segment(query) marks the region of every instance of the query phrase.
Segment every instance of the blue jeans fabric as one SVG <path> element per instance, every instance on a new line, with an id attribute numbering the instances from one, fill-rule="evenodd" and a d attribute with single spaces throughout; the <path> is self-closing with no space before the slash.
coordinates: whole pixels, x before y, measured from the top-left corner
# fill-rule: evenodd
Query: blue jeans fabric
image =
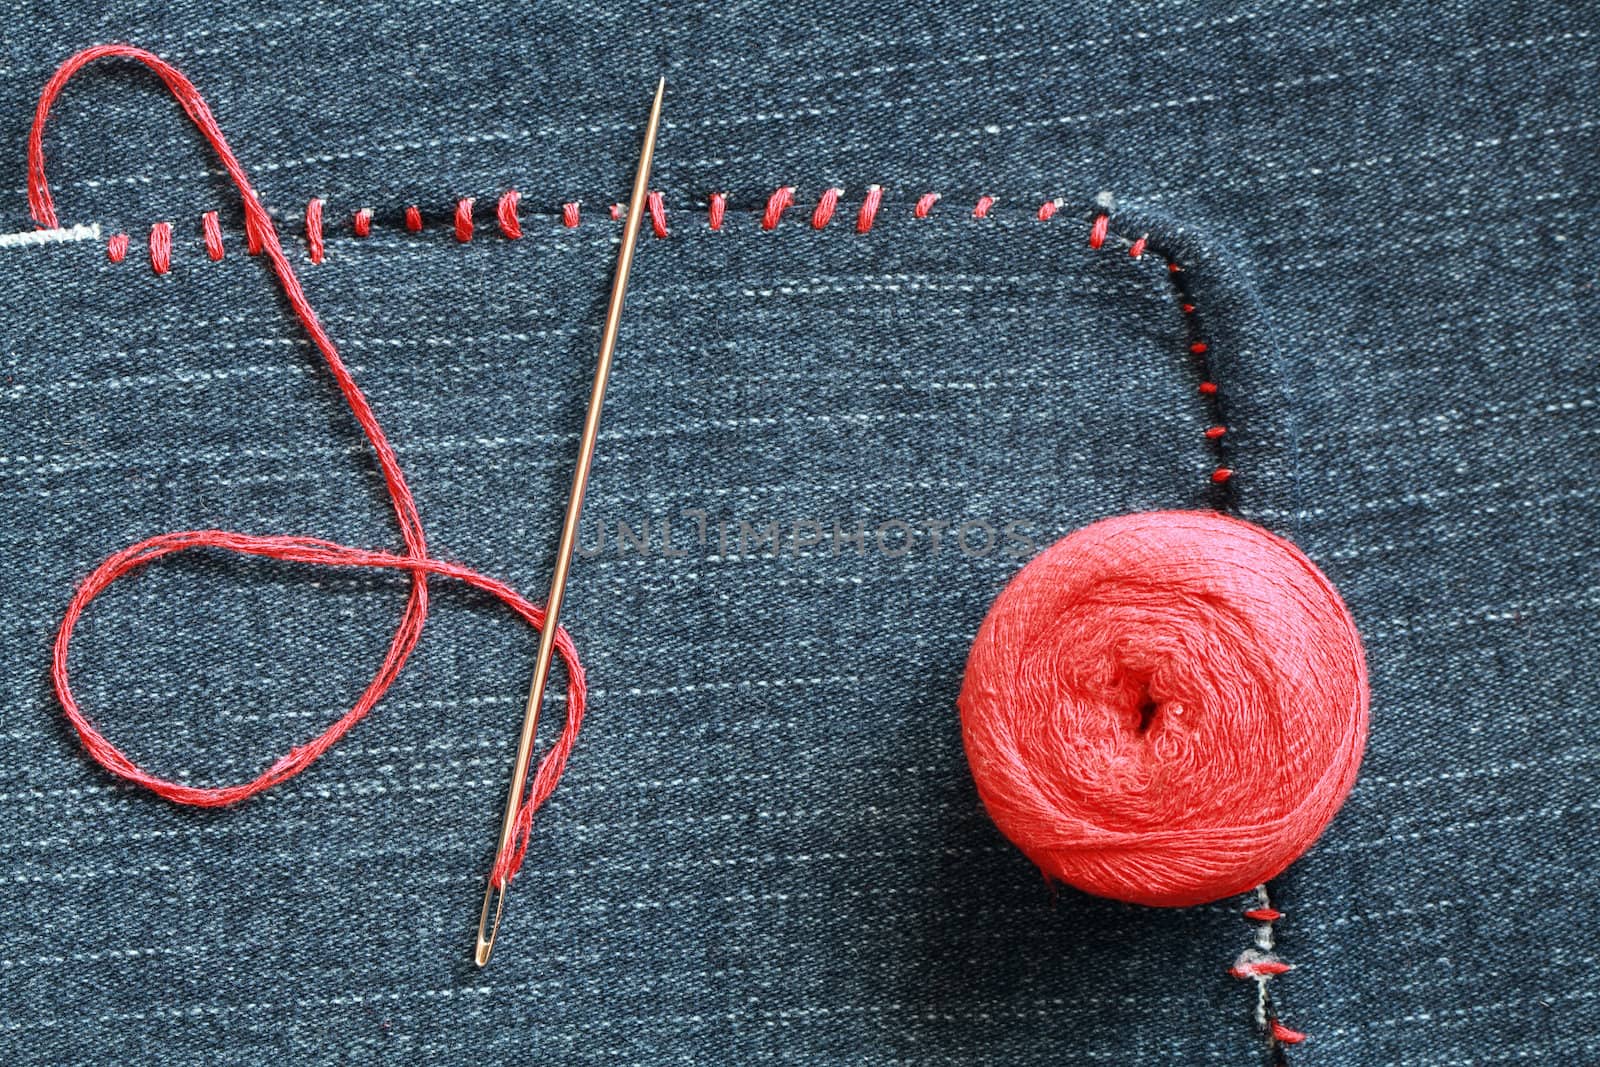
<path id="1" fill-rule="evenodd" d="M 539 817 L 491 968 L 475 971 L 468 954 L 532 657 L 530 634 L 495 606 L 443 582 L 420 649 L 374 715 L 303 776 L 233 811 L 184 810 L 114 782 L 85 758 L 48 689 L 49 644 L 74 583 L 109 552 L 161 530 L 210 526 L 399 547 L 374 463 L 262 264 L 244 255 L 235 202 L 193 133 L 141 69 L 94 67 L 69 88 L 46 140 L 62 219 L 131 232 L 129 260 L 109 265 L 100 242 L 0 251 L 4 695 L 0 771 L 0 1049 L 6 1062 L 1266 1063 L 1253 987 L 1224 973 L 1253 937 L 1240 900 L 1160 912 L 1051 891 L 983 816 L 966 771 L 954 708 L 966 648 L 989 603 L 1034 545 L 1109 513 L 1218 504 L 1294 537 L 1340 586 L 1365 634 L 1373 685 L 1372 745 L 1351 800 L 1320 843 L 1272 887 L 1287 974 L 1271 983 L 1277 1013 L 1308 1036 L 1290 1064 L 1583 1063 L 1599 1055 L 1593 889 L 1596 666 L 1594 278 L 1596 45 L 1586 12 L 1462 4 L 1404 14 L 1368 4 L 1038 9 L 940 4 L 901 18 L 732 6 L 690 10 L 352 5 L 281 12 L 117 3 L 95 17 L 41 13 L 5 48 L 0 131 L 8 229 L 26 229 L 23 144 L 38 86 L 76 46 L 119 37 L 159 50 L 196 80 L 284 229 L 311 298 L 371 399 L 411 478 L 434 551 L 543 595 L 619 231 L 603 208 L 623 196 L 653 75 L 670 78 L 657 173 L 673 233 L 640 247 L 582 538 L 565 617 L 590 670 L 592 709 L 565 781 Z M 155 771 L 202 784 L 244 779 L 347 707 L 378 662 L 403 598 L 400 579 L 197 556 L 151 566 L 90 608 L 72 660 L 80 700 L 111 737 Z M 1211 487 L 1204 374 L 1220 382 L 1231 496 Z M 297 218 L 310 196 L 328 200 L 328 259 L 306 264 Z M 512 184 L 524 192 L 523 239 L 504 241 L 485 209 Z M 153 276 L 141 240 L 157 218 L 175 222 L 174 271 Z M 788 183 L 799 201 L 771 233 L 757 226 L 766 194 Z M 842 214 L 820 233 L 805 224 L 818 192 L 845 186 Z M 458 197 L 478 197 L 479 233 L 458 245 L 447 218 Z M 228 256 L 205 259 L 196 217 L 222 211 Z M 1014 530 L 980 553 L 951 540 L 965 521 Z M 888 190 L 870 235 L 849 225 L 869 181 Z M 1101 191 L 1117 196 L 1106 247 L 1086 243 Z M 705 195 L 731 193 L 724 232 L 705 226 Z M 619 524 L 651 530 L 645 552 L 618 545 Z M 365 241 L 344 228 L 358 206 L 377 216 Z M 413 236 L 398 221 L 414 202 L 430 224 Z M 578 229 L 559 224 L 564 200 L 584 201 Z M 979 193 L 1000 198 L 986 221 L 968 217 Z M 910 205 L 930 190 L 944 197 L 925 220 Z"/>

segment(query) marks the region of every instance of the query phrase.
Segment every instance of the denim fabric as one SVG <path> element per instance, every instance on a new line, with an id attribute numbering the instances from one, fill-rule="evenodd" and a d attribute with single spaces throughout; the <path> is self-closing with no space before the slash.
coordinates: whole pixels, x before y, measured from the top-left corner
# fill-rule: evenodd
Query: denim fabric
<path id="1" fill-rule="evenodd" d="M 209 525 L 398 547 L 374 462 L 261 263 L 244 256 L 236 206 L 197 139 L 144 71 L 105 64 L 69 87 L 47 141 L 61 216 L 134 234 L 127 262 L 108 265 L 101 242 L 0 251 L 1 652 L 0 869 L 0 1058 L 6 1062 L 1269 1063 L 1251 986 L 1224 973 L 1252 936 L 1242 900 L 1157 912 L 1050 890 L 982 815 L 966 769 L 953 705 L 969 640 L 1026 549 L 934 550 L 924 521 L 1009 523 L 1037 544 L 1109 513 L 1216 503 L 1195 339 L 1211 345 L 1240 514 L 1293 536 L 1341 587 L 1366 637 L 1373 687 L 1372 744 L 1351 800 L 1319 844 L 1274 885 L 1280 954 L 1297 968 L 1271 983 L 1278 1014 L 1310 1035 L 1290 1064 L 1585 1063 L 1600 1057 L 1594 890 L 1597 429 L 1595 365 L 1596 45 L 1587 11 L 1465 3 L 1403 13 L 1357 2 L 1255 7 L 940 5 L 898 17 L 732 6 L 697 9 L 400 5 L 268 11 L 112 2 L 95 16 L 34 12 L 0 69 L 0 229 L 26 229 L 23 143 L 39 85 L 78 46 L 119 37 L 163 52 L 198 83 L 286 231 L 309 295 L 374 403 L 415 488 L 433 550 L 543 596 L 619 229 L 603 208 L 623 196 L 653 75 L 670 78 L 657 173 L 673 232 L 640 247 L 582 538 L 609 542 L 573 568 L 566 618 L 590 672 L 592 709 L 565 781 L 539 817 L 491 967 L 472 968 L 469 947 L 532 658 L 531 635 L 496 606 L 444 582 L 419 651 L 374 715 L 304 775 L 234 810 L 199 813 L 117 784 L 86 759 L 49 691 L 49 643 L 74 584 L 107 553 L 161 530 Z M 200 784 L 242 780 L 346 708 L 378 662 L 403 599 L 399 579 L 198 556 L 153 565 L 89 609 L 72 660 L 80 699 L 111 737 L 155 771 Z M 901 520 L 922 527 L 907 553 L 832 545 L 831 532 Z M 739 545 L 739 522 L 827 525 L 821 545 Z M 297 218 L 308 197 L 328 199 L 329 258 L 306 264 Z M 484 209 L 509 185 L 524 192 L 524 239 L 504 241 Z M 174 271 L 151 275 L 141 241 L 156 218 L 175 220 Z M 206 260 L 195 220 L 215 207 L 227 226 L 227 258 Z M 804 221 L 822 188 L 847 187 L 841 216 L 819 234 Z M 446 221 L 457 197 L 479 197 L 479 234 L 461 246 Z M 794 184 L 799 202 L 772 233 L 756 224 L 767 193 Z M 1112 239 L 1092 251 L 1087 227 L 1100 191 L 1116 194 Z M 869 181 L 888 189 L 872 234 L 849 225 Z M 619 550 L 616 525 L 650 520 L 651 548 Z M 730 191 L 725 232 L 707 231 L 704 198 Z M 363 242 L 342 221 L 364 205 L 378 218 Z M 411 202 L 430 220 L 414 237 L 397 220 Z M 557 206 L 577 198 L 586 221 L 563 229 Z M 1000 198 L 989 220 L 967 217 L 980 192 Z M 1127 241 L 1148 231 L 1154 254 L 1133 261 Z M 944 195 L 926 220 L 910 204 L 930 190 Z"/>

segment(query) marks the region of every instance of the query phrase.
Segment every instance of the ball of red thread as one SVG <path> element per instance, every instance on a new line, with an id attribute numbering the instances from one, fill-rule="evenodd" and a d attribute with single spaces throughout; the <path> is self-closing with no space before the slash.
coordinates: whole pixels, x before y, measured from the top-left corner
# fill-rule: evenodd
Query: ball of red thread
<path id="1" fill-rule="evenodd" d="M 1368 690 L 1363 649 L 1353 620 L 1331 583 L 1293 544 L 1255 525 L 1215 513 L 1167 511 L 1125 515 L 1097 522 L 1060 540 L 1027 564 L 995 601 L 972 647 L 959 703 L 965 746 L 981 799 L 999 828 L 1048 876 L 1096 895 L 1155 906 L 1191 906 L 1245 891 L 1277 875 L 1313 843 L 1341 805 L 1355 779 L 1368 731 Z"/>

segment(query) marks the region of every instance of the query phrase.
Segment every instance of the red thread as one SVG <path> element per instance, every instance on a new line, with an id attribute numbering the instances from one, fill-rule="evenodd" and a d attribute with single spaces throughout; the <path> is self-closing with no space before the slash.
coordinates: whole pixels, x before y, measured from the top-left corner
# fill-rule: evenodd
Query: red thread
<path id="1" fill-rule="evenodd" d="M 651 223 L 655 238 L 665 238 L 669 235 L 664 204 L 663 194 L 658 191 L 652 191 L 647 194 L 646 207 Z"/>
<path id="2" fill-rule="evenodd" d="M 118 233 L 112 235 L 107 242 L 107 259 L 113 263 L 119 263 L 123 261 L 129 246 L 129 236 L 125 233 Z"/>
<path id="3" fill-rule="evenodd" d="M 1046 875 L 1093 894 L 1155 906 L 1192 906 L 1242 892 L 1279 873 L 1318 837 L 1346 797 L 1359 765 L 1369 720 L 1365 658 L 1353 620 L 1332 585 L 1294 545 L 1259 527 L 1218 513 L 1167 511 L 1116 516 L 1077 530 L 1030 561 L 995 600 L 971 648 L 959 702 L 965 748 L 980 797 L 997 825 Z"/>
<path id="4" fill-rule="evenodd" d="M 881 185 L 870 185 L 858 212 L 856 224 L 856 233 L 863 234 L 869 233 L 873 225 L 882 200 L 883 192 Z"/>
<path id="5" fill-rule="evenodd" d="M 171 246 L 171 228 L 169 222 L 161 221 L 152 226 L 149 237 L 149 252 L 151 265 L 156 274 L 167 274 L 170 268 Z"/>
<path id="6" fill-rule="evenodd" d="M 1189 347 L 1190 352 L 1194 354 L 1205 354 L 1208 350 L 1208 346 L 1205 342 L 1197 341 L 1192 343 Z"/>
<path id="7" fill-rule="evenodd" d="M 309 257 L 313 265 L 323 262 L 325 251 L 323 228 L 323 200 L 314 198 L 308 201 L 305 211 L 305 226 Z"/>
<path id="8" fill-rule="evenodd" d="M 812 214 L 811 225 L 814 229 L 822 229 L 830 222 L 844 190 L 836 187 L 830 187 L 823 192 Z"/>
<path id="9" fill-rule="evenodd" d="M 995 202 L 995 198 L 988 195 L 984 195 L 979 197 L 974 206 L 972 214 L 975 219 L 985 219 Z"/>
<path id="10" fill-rule="evenodd" d="M 1215 425 L 1207 428 L 1204 432 L 1204 436 L 1209 439 L 1215 440 L 1224 436 L 1227 431 L 1227 427 L 1220 425 Z"/>
<path id="11" fill-rule="evenodd" d="M 51 676 L 59 700 L 90 756 L 110 772 L 178 803 L 212 807 L 238 802 L 283 781 L 304 769 L 366 715 L 397 677 L 421 635 L 429 604 L 428 576 L 452 577 L 491 594 L 536 629 L 545 623 L 542 610 L 499 581 L 466 568 L 428 557 L 424 529 L 397 457 L 367 401 L 311 307 L 255 191 L 200 95 L 180 72 L 152 53 L 124 45 L 106 45 L 83 50 L 64 62 L 44 87 L 30 137 L 28 192 L 34 221 L 48 229 L 59 225 L 43 169 L 42 129 L 52 103 L 70 77 L 87 63 L 106 56 L 136 59 L 159 75 L 212 146 L 239 191 L 247 218 L 256 218 L 268 260 L 290 306 L 322 357 L 377 458 L 405 547 L 403 554 L 353 548 L 313 537 L 250 535 L 215 529 L 180 531 L 157 535 L 115 553 L 90 572 L 71 599 L 54 643 Z M 84 714 L 71 690 L 68 671 L 70 638 L 85 607 L 117 578 L 169 554 L 197 548 L 209 548 L 312 565 L 392 569 L 409 575 L 411 592 L 383 663 L 351 708 L 312 741 L 293 748 L 251 781 L 230 786 L 198 787 L 164 780 L 141 768 L 107 740 Z M 557 784 L 582 721 L 585 690 L 584 673 L 569 635 L 561 629 L 556 642 L 568 670 L 568 715 L 560 736 L 541 761 L 518 811 L 515 847 L 498 858 L 492 879 L 503 887 L 522 862 L 534 812 Z"/>
<path id="12" fill-rule="evenodd" d="M 1282 917 L 1282 913 L 1272 907 L 1252 909 L 1244 912 L 1244 917 L 1249 920 L 1263 922 L 1274 922 Z"/>
<path id="13" fill-rule="evenodd" d="M 423 220 L 419 208 L 415 205 L 410 205 L 404 211 L 404 225 L 406 230 L 413 233 L 420 232 L 423 228 Z"/>
<path id="14" fill-rule="evenodd" d="M 1266 976 L 1277 976 L 1286 973 L 1292 969 L 1291 965 L 1276 959 L 1241 959 L 1230 968 L 1228 973 L 1235 978 L 1243 980 Z"/>
<path id="15" fill-rule="evenodd" d="M 1225 483 L 1231 479 L 1234 473 L 1232 469 L 1226 467 L 1222 467 L 1213 471 L 1211 477 L 1211 481 L 1216 484 L 1221 484 Z"/>
<path id="16" fill-rule="evenodd" d="M 580 222 L 580 202 L 565 202 L 562 207 L 562 213 L 563 225 L 568 228 L 576 228 Z"/>
<path id="17" fill-rule="evenodd" d="M 771 230 L 775 228 L 784 211 L 793 203 L 794 188 L 790 186 L 783 186 L 778 188 L 768 197 L 760 227 L 764 230 Z"/>
<path id="18" fill-rule="evenodd" d="M 1304 1042 L 1308 1035 L 1303 1032 L 1291 1029 L 1275 1019 L 1271 1023 L 1271 1032 L 1273 1039 L 1282 1044 L 1292 1045 Z"/>
<path id="19" fill-rule="evenodd" d="M 1215 396 L 1218 392 L 1218 387 L 1216 383 L 1211 381 L 1202 381 L 1198 387 L 1200 394 L 1208 396 Z"/>
<path id="20" fill-rule="evenodd" d="M 914 206 L 913 213 L 915 218 L 927 218 L 932 208 L 940 200 L 940 193 L 926 193 L 919 197 Z"/>
<path id="21" fill-rule="evenodd" d="M 499 228 L 504 237 L 511 240 L 521 239 L 522 235 L 518 210 L 520 194 L 513 188 L 505 192 L 497 202 L 496 215 Z"/>
<path id="22" fill-rule="evenodd" d="M 454 215 L 454 237 L 460 243 L 467 243 L 472 240 L 474 229 L 473 210 L 474 198 L 461 198 L 457 202 Z"/>
<path id="23" fill-rule="evenodd" d="M 1060 202 L 1056 200 L 1049 200 L 1041 204 L 1038 210 L 1037 216 L 1040 221 L 1047 221 L 1052 218 L 1060 206 Z"/>
<path id="24" fill-rule="evenodd" d="M 1101 248 L 1108 232 L 1109 226 L 1109 215 L 1101 214 L 1096 216 L 1091 228 L 1088 241 L 1090 248 L 1097 250 Z"/>
<path id="25" fill-rule="evenodd" d="M 1131 244 L 1129 250 L 1130 256 L 1135 259 L 1141 259 L 1146 249 L 1148 240 L 1148 235 L 1142 235 Z"/>
<path id="26" fill-rule="evenodd" d="M 352 220 L 352 228 L 355 236 L 359 238 L 365 238 L 369 236 L 371 227 L 372 213 L 369 208 L 362 208 L 354 212 Z"/>
<path id="27" fill-rule="evenodd" d="M 218 214 L 216 210 L 204 212 L 202 218 L 202 225 L 203 237 L 208 257 L 213 261 L 220 261 L 224 256 L 224 248 Z"/>
<path id="28" fill-rule="evenodd" d="M 261 229 L 263 225 L 270 229 L 274 229 L 269 216 L 264 223 L 259 223 L 247 212 L 244 222 L 247 244 L 247 255 L 254 256 L 261 254 L 265 242 Z"/>
<path id="29" fill-rule="evenodd" d="M 610 205 L 609 212 L 611 219 L 618 221 L 623 221 L 625 210 L 624 205 L 619 202 Z"/>
<path id="30" fill-rule="evenodd" d="M 726 209 L 727 193 L 712 193 L 709 198 L 708 219 L 709 228 L 713 231 L 720 231 L 723 224 Z"/>
<path id="31" fill-rule="evenodd" d="M 1167 267 L 1169 273 L 1180 273 L 1183 269 L 1177 262 L 1168 262 Z"/>
<path id="32" fill-rule="evenodd" d="M 1181 310 L 1185 315 L 1193 314 L 1196 309 L 1194 304 L 1190 303 L 1183 303 L 1181 306 Z"/>

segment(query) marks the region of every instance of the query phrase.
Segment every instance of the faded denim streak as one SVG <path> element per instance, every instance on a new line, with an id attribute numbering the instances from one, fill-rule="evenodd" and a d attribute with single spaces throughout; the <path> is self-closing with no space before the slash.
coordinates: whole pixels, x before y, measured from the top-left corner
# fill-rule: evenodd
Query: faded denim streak
<path id="1" fill-rule="evenodd" d="M 118 38 L 157 50 L 195 79 L 283 228 L 308 292 L 398 449 L 436 552 L 543 595 L 618 234 L 604 207 L 622 197 L 654 74 L 670 79 L 657 171 L 673 234 L 642 238 L 587 511 L 617 521 L 698 509 L 732 520 L 1022 519 L 1052 537 L 1107 514 L 1213 501 L 1193 339 L 1160 255 L 1129 259 L 1131 237 L 1181 261 L 1222 394 L 1239 514 L 1292 536 L 1341 588 L 1366 637 L 1373 684 L 1372 744 L 1350 802 L 1317 846 L 1274 885 L 1280 953 L 1297 968 L 1271 985 L 1283 1021 L 1310 1034 L 1289 1064 L 1585 1063 L 1600 1059 L 1596 925 L 1597 456 L 1595 18 L 1580 8 L 1453 3 L 1407 14 L 1374 4 L 930 6 L 901 18 L 805 9 L 378 4 L 279 10 L 116 1 L 92 14 L 18 17 L 0 71 L 0 231 L 28 229 L 22 186 L 26 129 L 40 84 L 78 46 Z M 69 86 L 46 140 L 61 218 L 131 233 L 129 260 L 108 265 L 102 242 L 1 251 L 0 681 L 0 1059 L 7 1063 L 1267 1063 L 1251 986 L 1224 973 L 1252 938 L 1243 900 L 1157 912 L 1050 890 L 982 815 L 963 760 L 954 704 L 971 635 L 1018 562 L 1002 554 L 606 555 L 576 564 L 566 614 L 593 684 L 591 711 L 565 781 L 540 816 L 490 969 L 471 967 L 471 939 L 533 653 L 528 631 L 491 604 L 443 582 L 418 653 L 372 717 L 301 777 L 235 810 L 198 813 L 115 784 L 84 756 L 48 688 L 49 643 L 74 584 L 108 553 L 160 530 L 209 525 L 397 547 L 379 479 L 350 417 L 240 232 L 238 206 L 199 140 L 145 70 L 105 63 Z M 240 780 L 339 713 L 375 668 L 403 600 L 404 580 L 197 556 L 157 564 L 89 609 L 72 665 L 81 701 L 110 736 L 151 768 L 198 784 Z M 328 260 L 309 265 L 298 221 L 309 197 L 327 198 Z M 154 220 L 174 222 L 173 273 L 152 276 L 143 243 Z M 493 197 L 513 184 L 523 193 L 523 240 L 494 231 Z M 855 235 L 852 214 L 869 182 L 887 187 L 874 232 Z M 766 194 L 787 183 L 798 201 L 772 233 L 757 228 Z M 1118 197 L 1107 247 L 1086 247 L 1095 196 Z M 478 235 L 457 245 L 449 214 L 458 196 L 478 197 Z M 832 183 L 848 190 L 828 230 L 810 230 L 809 209 Z M 228 256 L 205 259 L 198 216 L 220 209 Z M 705 195 L 731 192 L 724 233 L 706 230 Z M 348 235 L 355 208 L 375 210 L 372 237 Z M 578 199 L 586 221 L 565 230 L 558 204 Z M 398 221 L 410 202 L 429 220 L 414 237 Z M 982 193 L 999 198 L 987 221 L 967 217 Z M 944 196 L 925 220 L 910 205 L 930 190 Z"/>

